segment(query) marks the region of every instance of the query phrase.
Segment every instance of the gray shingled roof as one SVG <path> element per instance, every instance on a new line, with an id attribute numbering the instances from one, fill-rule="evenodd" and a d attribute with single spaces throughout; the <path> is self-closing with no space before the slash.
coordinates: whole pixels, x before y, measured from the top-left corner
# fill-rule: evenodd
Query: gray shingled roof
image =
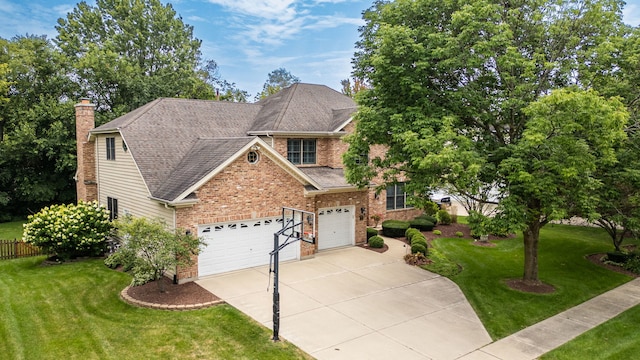
<path id="1" fill-rule="evenodd" d="M 255 120 L 250 132 L 267 131 L 285 131 L 294 132 L 317 131 L 328 132 L 341 130 L 336 128 L 346 122 L 357 107 L 352 99 L 324 85 L 318 85 L 297 83 L 258 102 L 262 107 Z"/>
<path id="2" fill-rule="evenodd" d="M 299 169 L 319 184 L 322 188 L 327 189 L 335 188 L 352 187 L 353 185 L 349 184 L 346 180 L 344 173 L 344 169 L 339 168 L 323 167 L 304 167 Z"/>
<path id="3" fill-rule="evenodd" d="M 218 167 L 252 141 L 256 137 L 242 137 L 236 138 L 198 139 L 193 146 L 186 154 L 160 187 L 155 193 L 156 197 L 162 199 L 175 199 L 180 195 Z"/>
<path id="4" fill-rule="evenodd" d="M 169 201 L 179 200 L 174 197 L 181 194 L 245 145 L 252 139 L 251 134 L 256 131 L 332 132 L 347 121 L 356 108 L 353 100 L 326 86 L 306 84 L 296 84 L 255 104 L 225 102 L 221 101 L 160 98 L 93 130 L 94 134 L 120 131 L 148 187 L 152 197 Z"/>

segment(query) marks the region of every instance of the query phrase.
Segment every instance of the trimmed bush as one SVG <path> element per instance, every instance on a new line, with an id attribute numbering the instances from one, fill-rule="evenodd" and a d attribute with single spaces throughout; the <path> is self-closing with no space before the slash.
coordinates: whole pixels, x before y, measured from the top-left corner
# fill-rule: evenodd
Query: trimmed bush
<path id="1" fill-rule="evenodd" d="M 414 228 L 416 228 L 422 231 L 429 231 L 433 230 L 434 225 L 435 224 L 427 220 L 421 219 L 414 219 L 409 222 L 410 226 Z"/>
<path id="2" fill-rule="evenodd" d="M 404 237 L 406 230 L 410 227 L 409 222 L 396 220 L 387 220 L 382 223 L 382 232 L 385 236 L 397 238 Z"/>
<path id="3" fill-rule="evenodd" d="M 414 236 L 413 241 L 412 239 L 411 245 L 418 244 L 422 245 L 427 248 L 428 248 L 427 241 L 426 243 L 426 238 L 423 237 L 425 236 L 420 237 L 418 236 Z"/>
<path id="4" fill-rule="evenodd" d="M 443 233 L 439 230 L 433 230 L 433 234 L 436 235 L 440 235 Z"/>
<path id="5" fill-rule="evenodd" d="M 374 236 L 377 236 L 378 234 L 378 230 L 373 228 L 367 228 L 367 241 Z"/>
<path id="6" fill-rule="evenodd" d="M 465 235 L 461 232 L 459 231 L 455 233 L 456 236 L 460 238 L 464 236 Z"/>
<path id="7" fill-rule="evenodd" d="M 420 234 L 420 232 L 418 229 L 411 227 L 405 231 L 405 236 L 409 242 L 411 241 L 411 237 L 415 235 L 416 234 Z"/>
<path id="8" fill-rule="evenodd" d="M 437 217 L 439 223 L 443 225 L 450 225 L 452 222 L 451 215 L 446 211 L 448 210 L 439 210 L 436 214 L 436 219 Z"/>
<path id="9" fill-rule="evenodd" d="M 415 243 L 411 245 L 411 252 L 412 254 L 421 253 L 426 256 L 428 254 L 428 250 L 427 249 L 423 244 L 419 243 Z"/>
<path id="10" fill-rule="evenodd" d="M 621 264 L 623 264 L 632 257 L 630 255 L 622 252 L 608 252 L 607 255 L 607 260 L 613 262 Z"/>
<path id="11" fill-rule="evenodd" d="M 419 219 L 426 220 L 434 224 L 435 225 L 437 225 L 437 218 L 434 216 L 429 215 L 425 214 L 423 214 L 418 216 L 414 219 Z"/>
<path id="12" fill-rule="evenodd" d="M 369 246 L 372 248 L 383 248 L 384 245 L 384 241 L 382 237 L 376 235 L 369 239 Z"/>
<path id="13" fill-rule="evenodd" d="M 109 220 L 109 213 L 107 209 L 96 202 L 81 202 L 77 204 L 63 205 L 54 205 L 44 208 L 39 212 L 28 217 L 28 221 L 24 226 L 23 240 L 32 245 L 38 246 L 49 252 L 54 253 L 59 257 L 66 260 L 82 256 L 98 256 L 104 253 L 106 246 L 106 237 L 109 233 L 112 226 Z"/>

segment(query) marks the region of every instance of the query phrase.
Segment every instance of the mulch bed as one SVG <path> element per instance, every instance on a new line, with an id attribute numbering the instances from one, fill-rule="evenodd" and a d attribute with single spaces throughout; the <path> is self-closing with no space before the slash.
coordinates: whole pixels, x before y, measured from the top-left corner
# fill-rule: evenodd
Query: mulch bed
<path id="1" fill-rule="evenodd" d="M 219 300 L 220 298 L 206 290 L 194 282 L 189 282 L 182 284 L 175 284 L 169 279 L 165 277 L 157 281 L 163 281 L 165 292 L 160 292 L 156 280 L 140 286 L 133 286 L 128 289 L 127 294 L 134 299 L 155 304 L 174 305 L 191 305 L 205 303 Z"/>
<path id="2" fill-rule="evenodd" d="M 386 252 L 389 248 L 387 244 L 384 244 L 382 248 L 374 248 L 365 243 L 366 244 L 358 244 L 357 246 L 373 251 L 374 251 L 378 253 L 382 253 Z"/>

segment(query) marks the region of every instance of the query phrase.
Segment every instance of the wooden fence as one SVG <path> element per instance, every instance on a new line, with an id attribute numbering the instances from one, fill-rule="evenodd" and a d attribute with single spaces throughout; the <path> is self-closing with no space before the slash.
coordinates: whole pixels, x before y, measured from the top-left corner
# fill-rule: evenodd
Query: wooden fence
<path id="1" fill-rule="evenodd" d="M 20 240 L 0 240 L 0 260 L 7 259 L 12 259 L 24 257 L 29 257 L 33 256 L 44 255 L 44 251 L 40 248 L 26 243 Z"/>

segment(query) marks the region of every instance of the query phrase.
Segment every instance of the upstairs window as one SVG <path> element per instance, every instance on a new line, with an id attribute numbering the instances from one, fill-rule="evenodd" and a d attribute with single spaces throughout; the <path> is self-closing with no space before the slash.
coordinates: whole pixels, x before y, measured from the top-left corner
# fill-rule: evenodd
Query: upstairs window
<path id="1" fill-rule="evenodd" d="M 395 210 L 409 208 L 413 207 L 407 204 L 407 194 L 405 191 L 405 183 L 398 183 L 393 185 L 389 185 L 386 190 L 387 202 L 386 210 Z"/>
<path id="2" fill-rule="evenodd" d="M 287 159 L 294 164 L 316 164 L 316 139 L 288 139 L 287 144 Z"/>
<path id="3" fill-rule="evenodd" d="M 106 156 L 107 160 L 114 160 L 116 159 L 115 152 L 115 138 L 113 137 L 107 137 L 106 140 Z"/>

